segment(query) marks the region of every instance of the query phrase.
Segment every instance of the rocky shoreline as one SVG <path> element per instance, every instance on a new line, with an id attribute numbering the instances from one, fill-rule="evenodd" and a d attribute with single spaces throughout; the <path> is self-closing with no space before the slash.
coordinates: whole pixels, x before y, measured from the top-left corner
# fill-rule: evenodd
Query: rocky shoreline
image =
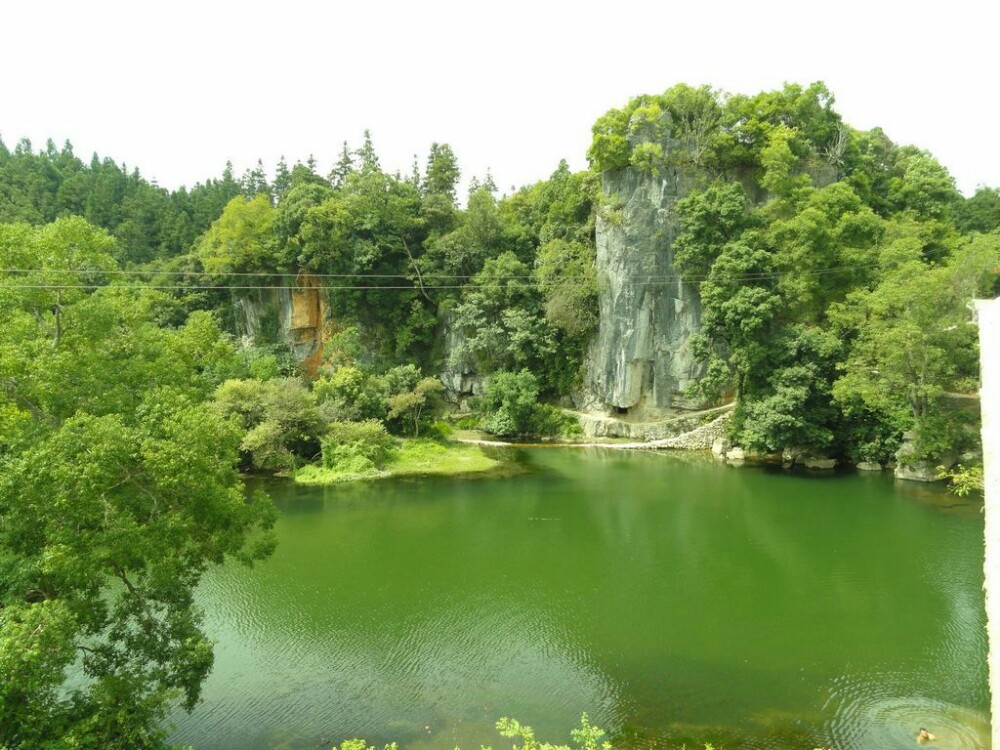
<path id="1" fill-rule="evenodd" d="M 542 443 L 514 443 L 487 439 L 457 438 L 458 442 L 490 446 L 519 447 L 558 447 L 601 448 L 621 450 L 681 450 L 710 451 L 718 461 L 735 466 L 775 465 L 785 469 L 800 468 L 817 472 L 832 471 L 850 464 L 836 458 L 804 448 L 788 447 L 779 452 L 765 453 L 751 451 L 731 442 L 726 436 L 732 414 L 733 404 L 671 418 L 657 422 L 630 422 L 605 415 L 573 412 L 579 419 L 586 435 L 599 439 L 594 441 L 549 441 Z M 907 433 L 895 460 L 886 464 L 864 461 L 853 463 L 855 470 L 863 472 L 877 472 L 892 471 L 896 479 L 929 483 L 943 481 L 940 476 L 942 468 L 951 468 L 958 462 L 975 462 L 979 456 L 972 454 L 946 456 L 938 462 L 906 460 L 912 453 L 912 435 Z M 612 442 L 608 439 L 618 437 L 635 438 L 628 442 Z"/>

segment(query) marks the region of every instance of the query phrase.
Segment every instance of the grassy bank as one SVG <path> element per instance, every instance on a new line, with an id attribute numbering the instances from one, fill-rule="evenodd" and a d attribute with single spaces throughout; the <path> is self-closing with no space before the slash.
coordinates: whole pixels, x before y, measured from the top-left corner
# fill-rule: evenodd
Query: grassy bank
<path id="1" fill-rule="evenodd" d="M 389 461 L 381 468 L 369 468 L 359 471 L 350 466 L 329 468 L 318 465 L 307 465 L 296 472 L 294 479 L 298 484 L 325 485 L 352 481 L 407 476 L 451 475 L 472 474 L 492 471 L 500 467 L 502 463 L 485 455 L 479 446 L 426 439 L 402 439 Z"/>

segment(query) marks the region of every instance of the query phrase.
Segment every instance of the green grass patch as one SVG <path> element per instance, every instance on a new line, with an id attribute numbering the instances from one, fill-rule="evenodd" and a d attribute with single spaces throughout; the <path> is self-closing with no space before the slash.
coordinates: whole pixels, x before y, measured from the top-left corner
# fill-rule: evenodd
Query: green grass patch
<path id="1" fill-rule="evenodd" d="M 489 471 L 498 467 L 501 463 L 485 455 L 479 446 L 457 443 L 450 443 L 421 439 L 406 439 L 396 455 L 386 467 L 391 474 L 396 476 L 417 475 L 453 475 Z"/>
<path id="2" fill-rule="evenodd" d="M 296 483 L 307 485 L 329 485 L 347 482 L 384 478 L 390 475 L 387 470 L 367 469 L 363 471 L 355 471 L 350 468 L 328 468 L 318 464 L 310 464 L 300 468 L 294 473 L 293 478 Z"/>
<path id="3" fill-rule="evenodd" d="M 401 440 L 399 445 L 382 469 L 354 465 L 350 462 L 330 467 L 309 464 L 295 472 L 294 479 L 297 483 L 311 485 L 325 485 L 346 482 L 404 476 L 459 475 L 493 471 L 501 466 L 501 462 L 486 456 L 479 446 L 457 443 L 441 442 L 430 439 L 409 438 Z"/>

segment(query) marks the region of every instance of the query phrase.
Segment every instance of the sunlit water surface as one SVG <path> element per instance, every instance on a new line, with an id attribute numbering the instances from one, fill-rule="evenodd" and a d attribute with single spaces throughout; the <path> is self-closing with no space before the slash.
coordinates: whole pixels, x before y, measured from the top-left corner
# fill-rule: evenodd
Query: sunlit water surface
<path id="1" fill-rule="evenodd" d="M 890 477 L 847 474 L 820 478 L 721 466 L 699 457 L 594 450 L 532 449 L 513 454 L 527 470 L 513 477 L 490 479 L 419 479 L 320 489 L 275 482 L 265 485 L 281 508 L 276 555 L 250 570 L 233 564 L 209 574 L 198 592 L 208 630 L 217 640 L 215 669 L 204 687 L 204 700 L 191 715 L 177 712 L 172 740 L 207 750 L 327 748 L 336 741 L 359 736 L 374 742 L 398 741 L 410 750 L 501 745 L 493 725 L 500 716 L 515 716 L 552 741 L 564 742 L 583 711 L 613 734 L 618 748 L 677 747 L 711 740 L 720 748 L 813 748 L 874 750 L 913 746 L 920 725 L 938 735 L 937 748 L 983 748 L 988 745 L 981 507 L 911 483 L 895 483 Z"/>

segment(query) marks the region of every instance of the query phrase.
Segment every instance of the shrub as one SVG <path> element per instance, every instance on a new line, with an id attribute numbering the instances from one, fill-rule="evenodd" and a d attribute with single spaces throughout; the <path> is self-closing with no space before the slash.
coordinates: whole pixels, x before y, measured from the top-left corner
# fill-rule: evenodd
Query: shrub
<path id="1" fill-rule="evenodd" d="M 214 407 L 220 414 L 237 419 L 245 432 L 241 448 L 244 454 L 244 468 L 250 468 L 281 471 L 292 469 L 301 460 L 309 460 L 317 454 L 319 447 L 319 437 L 323 429 L 323 421 L 317 408 L 314 396 L 300 380 L 293 378 L 279 378 L 270 380 L 227 380 L 215 390 Z"/>
<path id="2" fill-rule="evenodd" d="M 330 424 L 327 434 L 322 441 L 322 455 L 324 467 L 352 473 L 363 473 L 382 468 L 392 456 L 396 447 L 394 439 L 388 434 L 383 424 L 376 420 L 368 420 L 361 422 L 334 422 Z"/>
<path id="3" fill-rule="evenodd" d="M 482 397 L 474 401 L 474 407 L 480 418 L 480 426 L 486 431 L 501 437 L 528 436 L 549 436 L 561 434 L 564 429 L 571 429 L 561 411 L 554 406 L 538 403 L 539 386 L 536 377 L 526 369 L 519 372 L 498 372 L 490 380 Z"/>
<path id="4" fill-rule="evenodd" d="M 313 383 L 313 390 L 324 416 L 331 421 L 353 421 L 385 418 L 387 410 L 384 401 L 384 392 L 380 377 L 354 366 L 342 366 L 329 376 L 321 377 Z"/>
<path id="5" fill-rule="evenodd" d="M 522 724 L 515 719 L 503 718 L 496 723 L 496 728 L 501 736 L 521 742 L 523 744 L 514 744 L 514 750 L 613 750 L 611 743 L 604 740 L 605 732 L 600 728 L 591 724 L 586 713 L 581 716 L 581 727 L 571 730 L 571 737 L 574 744 L 573 748 L 567 745 L 555 745 L 538 740 L 532 727 Z M 343 742 L 339 747 L 335 746 L 331 750 L 377 750 L 377 748 L 369 745 L 363 740 L 356 739 Z M 386 746 L 384 750 L 398 750 L 394 743 Z M 712 750 L 711 745 L 705 744 L 705 750 Z M 481 746 L 483 750 L 491 750 L 486 746 Z"/>

